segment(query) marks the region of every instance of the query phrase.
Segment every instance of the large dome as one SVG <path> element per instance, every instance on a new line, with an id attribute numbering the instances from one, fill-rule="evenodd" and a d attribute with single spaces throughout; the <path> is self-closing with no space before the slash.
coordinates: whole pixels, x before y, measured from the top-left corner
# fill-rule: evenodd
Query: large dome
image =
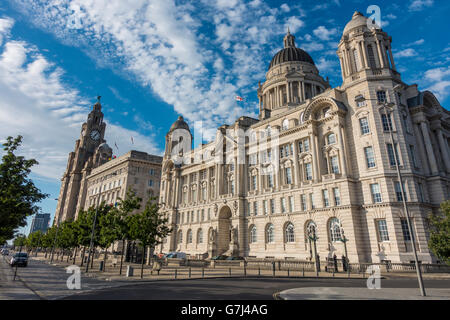
<path id="1" fill-rule="evenodd" d="M 189 131 L 189 127 L 187 123 L 184 120 L 182 116 L 178 116 L 180 117 L 175 121 L 171 127 L 169 132 L 171 132 L 177 129 L 184 129 Z"/>
<path id="2" fill-rule="evenodd" d="M 301 49 L 295 46 L 295 37 L 288 32 L 284 38 L 284 48 L 277 53 L 273 58 L 270 64 L 269 69 L 275 66 L 285 62 L 294 62 L 296 61 L 301 62 L 305 62 L 314 65 L 314 61 L 308 53 Z"/>
<path id="3" fill-rule="evenodd" d="M 349 21 L 345 27 L 343 33 L 345 35 L 349 33 L 352 29 L 360 27 L 367 27 L 364 29 L 368 29 L 368 18 L 366 17 L 361 13 L 357 11 L 356 10 L 352 17 L 352 20 Z"/>

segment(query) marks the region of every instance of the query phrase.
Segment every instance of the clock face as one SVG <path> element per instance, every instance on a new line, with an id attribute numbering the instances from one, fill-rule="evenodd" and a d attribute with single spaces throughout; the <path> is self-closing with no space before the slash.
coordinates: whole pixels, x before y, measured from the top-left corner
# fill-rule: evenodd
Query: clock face
<path id="1" fill-rule="evenodd" d="M 92 132 L 91 130 L 90 136 L 92 140 L 97 141 L 100 139 L 100 134 L 98 130 L 93 130 Z"/>

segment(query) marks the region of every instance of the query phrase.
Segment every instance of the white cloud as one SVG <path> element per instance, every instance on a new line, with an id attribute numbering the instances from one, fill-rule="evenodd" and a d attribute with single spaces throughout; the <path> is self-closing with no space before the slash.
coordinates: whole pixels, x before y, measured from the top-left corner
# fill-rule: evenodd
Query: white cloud
<path id="1" fill-rule="evenodd" d="M 12 28 L 14 24 L 14 20 L 10 18 L 6 17 L 7 18 L 0 18 L 0 44 L 1 46 L 3 42 L 3 38 L 8 36 L 11 28 Z"/>
<path id="2" fill-rule="evenodd" d="M 339 65 L 336 59 L 331 60 L 327 60 L 323 57 L 316 61 L 316 66 L 321 74 L 328 72 L 336 71 Z"/>
<path id="3" fill-rule="evenodd" d="M 322 40 L 326 41 L 330 40 L 331 37 L 337 34 L 337 30 L 336 28 L 328 29 L 324 26 L 320 26 L 313 31 L 313 32 L 315 36 Z"/>
<path id="4" fill-rule="evenodd" d="M 38 159 L 40 165 L 33 168 L 33 172 L 42 177 L 53 179 L 60 179 L 65 169 L 68 153 L 74 149 L 74 142 L 80 135 L 81 123 L 86 120 L 90 104 L 77 90 L 70 87 L 62 81 L 63 71 L 45 58 L 36 48 L 26 42 L 9 40 L 0 49 L 0 139 L 4 139 L 8 136 L 22 135 L 24 139 L 21 153 L 27 157 Z M 131 141 L 127 145 L 124 140 L 131 134 L 135 136 L 136 147 L 143 151 L 159 153 L 152 140 L 134 131 L 126 129 L 114 124 L 108 124 L 106 134 L 108 144 L 113 139 L 123 146 L 123 151 L 130 149 Z"/>
<path id="5" fill-rule="evenodd" d="M 427 90 L 429 90 L 435 94 L 441 101 L 446 99 L 450 94 L 450 67 L 443 67 L 439 68 L 428 69 L 425 73 L 423 82 Z"/>
<path id="6" fill-rule="evenodd" d="M 417 56 L 417 52 L 413 49 L 412 48 L 408 48 L 398 52 L 394 53 L 394 57 L 396 58 L 411 57 Z"/>
<path id="7" fill-rule="evenodd" d="M 202 120 L 208 129 L 216 128 L 219 124 L 232 122 L 242 115 L 254 116 L 254 106 L 250 104 L 238 105 L 233 97 L 238 94 L 255 96 L 257 81 L 262 80 L 271 57 L 260 54 L 276 49 L 266 44 L 277 38 L 280 49 L 287 22 L 293 33 L 305 25 L 298 17 L 297 8 L 290 6 L 290 13 L 286 16 L 287 6 L 272 8 L 262 1 L 256 0 L 249 2 L 234 0 L 200 0 L 195 7 L 186 1 L 135 0 L 131 1 L 107 0 L 90 1 L 84 0 L 51 0 L 47 2 L 24 0 L 16 0 L 16 8 L 29 18 L 35 25 L 52 33 L 61 41 L 73 46 L 79 46 L 100 64 L 111 64 L 113 69 L 120 69 L 134 75 L 142 85 L 148 87 L 165 102 L 171 105 L 190 122 Z M 67 21 L 80 21 L 83 28 L 75 30 L 67 28 Z M 215 26 L 215 34 L 203 33 L 202 27 Z M 68 10 L 70 6 L 78 10 Z"/>
<path id="8" fill-rule="evenodd" d="M 290 11 L 290 7 L 285 3 L 280 6 L 281 10 L 285 12 L 289 12 Z"/>
<path id="9" fill-rule="evenodd" d="M 427 7 L 431 7 L 434 3 L 434 1 L 432 0 L 415 0 L 411 2 L 408 8 L 409 8 L 409 11 L 420 11 L 426 8 Z"/>

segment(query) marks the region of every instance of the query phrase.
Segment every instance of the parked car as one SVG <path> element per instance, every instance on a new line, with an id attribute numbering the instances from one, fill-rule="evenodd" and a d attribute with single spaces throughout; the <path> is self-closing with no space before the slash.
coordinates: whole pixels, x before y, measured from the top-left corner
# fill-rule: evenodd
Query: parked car
<path id="1" fill-rule="evenodd" d="M 186 259 L 187 255 L 186 257 L 186 253 L 182 252 L 176 252 L 174 256 L 172 257 L 175 258 L 182 259 Z"/>
<path id="2" fill-rule="evenodd" d="M 19 253 L 17 253 L 11 258 L 10 263 L 11 267 L 18 266 L 22 266 L 26 267 L 28 263 L 28 254 L 23 252 Z"/>
<path id="3" fill-rule="evenodd" d="M 9 250 L 5 248 L 1 250 L 1 254 L 4 256 L 10 255 L 9 254 Z"/>
<path id="4" fill-rule="evenodd" d="M 210 259 L 212 260 L 225 260 L 229 257 L 225 255 L 218 255 L 220 256 L 215 256 Z"/>
<path id="5" fill-rule="evenodd" d="M 165 253 L 164 258 L 174 258 L 172 257 L 176 254 L 173 252 L 171 252 L 166 254 Z"/>
<path id="6" fill-rule="evenodd" d="M 244 258 L 242 257 L 235 257 L 232 256 L 228 257 L 224 260 L 230 260 L 228 261 L 235 260 L 244 260 Z"/>

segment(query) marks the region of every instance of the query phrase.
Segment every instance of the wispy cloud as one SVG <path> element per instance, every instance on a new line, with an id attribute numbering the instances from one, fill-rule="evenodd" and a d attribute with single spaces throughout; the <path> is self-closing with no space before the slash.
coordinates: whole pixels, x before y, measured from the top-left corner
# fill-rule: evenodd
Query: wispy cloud
<path id="1" fill-rule="evenodd" d="M 423 82 L 427 90 L 429 90 L 435 94 L 441 101 L 447 98 L 450 94 L 450 67 L 443 67 L 439 68 L 428 69 L 425 73 Z"/>
<path id="2" fill-rule="evenodd" d="M 0 140 L 10 136 L 24 135 L 24 143 L 21 151 L 25 156 L 37 159 L 41 165 L 35 167 L 33 172 L 42 177 L 53 179 L 59 179 L 65 169 L 68 153 L 73 150 L 75 140 L 80 136 L 81 123 L 85 121 L 90 108 L 90 101 L 81 95 L 79 91 L 63 82 L 64 71 L 42 55 L 38 48 L 26 42 L 12 40 L 8 35 L 8 29 L 4 28 L 0 34 L 6 41 L 0 48 Z M 134 131 L 123 128 L 117 125 L 108 123 L 106 136 L 107 142 L 116 141 L 124 147 L 123 151 L 131 149 L 131 142 L 125 143 L 124 139 L 131 135 L 135 136 L 136 145 L 140 150 L 155 153 L 161 152 L 155 147 L 154 142 Z"/>
<path id="3" fill-rule="evenodd" d="M 417 56 L 417 54 L 416 50 L 412 49 L 413 48 L 408 48 L 394 53 L 394 57 L 397 58 L 412 57 Z"/>
<path id="4" fill-rule="evenodd" d="M 434 4 L 434 0 L 412 0 L 408 8 L 410 12 L 411 11 L 421 11 L 426 8 L 429 7 L 430 7 Z"/>

